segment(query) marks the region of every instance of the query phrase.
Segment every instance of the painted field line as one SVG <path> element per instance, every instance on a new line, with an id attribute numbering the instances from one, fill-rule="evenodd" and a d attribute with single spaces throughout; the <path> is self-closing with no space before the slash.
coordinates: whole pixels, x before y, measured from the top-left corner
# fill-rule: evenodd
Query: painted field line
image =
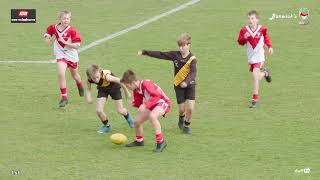
<path id="1" fill-rule="evenodd" d="M 45 61 L 28 61 L 20 60 L 16 61 L 8 60 L 0 60 L 0 64 L 52 64 L 56 63 L 55 60 Z"/>
<path id="2" fill-rule="evenodd" d="M 200 0 L 192 0 L 175 8 L 168 11 L 159 15 L 153 17 L 149 19 L 139 23 L 133 26 L 129 27 L 125 29 L 115 33 L 107 36 L 101 39 L 95 41 L 79 49 L 79 53 L 80 53 L 87 50 L 100 44 L 127 33 L 133 30 L 139 29 L 140 28 L 146 25 L 156 21 L 162 18 L 170 15 L 176 12 L 186 8 L 189 6 L 194 4 L 200 2 Z"/>
<path id="3" fill-rule="evenodd" d="M 113 39 L 117 37 L 125 34 L 131 31 L 138 29 L 158 20 L 162 18 L 170 15 L 174 13 L 184 9 L 201 1 L 199 0 L 192 0 L 179 6 L 175 8 L 163 13 L 146 20 L 137 24 L 122 30 L 118 32 L 114 33 L 102 38 L 95 41 L 85 46 L 81 47 L 78 51 L 80 53 L 92 48 L 103 43 Z M 29 63 L 32 64 L 49 64 L 54 63 L 56 62 L 51 60 L 49 61 L 16 61 L 4 60 L 0 60 L 0 64 L 18 63 L 25 64 Z"/>

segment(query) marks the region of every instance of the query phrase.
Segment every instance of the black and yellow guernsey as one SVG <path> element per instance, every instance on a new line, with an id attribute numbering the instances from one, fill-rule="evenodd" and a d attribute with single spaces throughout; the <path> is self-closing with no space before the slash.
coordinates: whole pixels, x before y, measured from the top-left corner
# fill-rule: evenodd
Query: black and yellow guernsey
<path id="1" fill-rule="evenodd" d="M 188 86 L 193 85 L 195 85 L 197 70 L 196 66 L 197 62 L 197 60 L 195 56 L 190 52 L 188 56 L 184 58 L 182 56 L 180 52 L 178 51 L 171 51 L 167 52 L 155 51 L 143 50 L 141 54 L 160 59 L 172 61 L 174 66 L 174 74 L 175 76 L 174 81 L 174 85 L 177 86 L 182 82 L 184 81 L 186 82 Z"/>
<path id="2" fill-rule="evenodd" d="M 98 83 L 93 82 L 91 79 L 88 79 L 88 82 L 91 83 L 95 84 L 97 85 L 97 89 L 112 89 L 121 88 L 120 84 L 112 82 L 109 82 L 106 77 L 108 76 L 106 75 L 110 75 L 114 76 L 114 74 L 109 70 L 102 70 L 101 73 L 101 77 Z"/>

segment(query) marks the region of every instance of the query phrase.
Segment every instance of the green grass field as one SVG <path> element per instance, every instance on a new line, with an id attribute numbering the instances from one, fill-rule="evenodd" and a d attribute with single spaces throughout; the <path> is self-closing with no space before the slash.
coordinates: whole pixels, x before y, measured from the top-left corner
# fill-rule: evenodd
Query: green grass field
<path id="1" fill-rule="evenodd" d="M 167 117 L 161 121 L 168 148 L 161 154 L 153 154 L 154 144 L 153 132 L 148 122 L 145 126 L 146 147 L 130 149 L 112 144 L 109 139 L 111 133 L 103 135 L 95 134 L 101 124 L 95 113 L 95 106 L 86 103 L 84 99 L 79 97 L 74 83 L 69 74 L 67 79 L 71 104 L 64 109 L 58 109 L 59 91 L 57 81 L 55 64 L 0 64 L 0 179 L 118 179 L 156 180 L 205 179 L 255 180 L 260 179 L 320 179 L 320 136 L 319 53 L 320 9 L 318 0 L 298 1 L 281 0 L 259 1 L 226 1 L 201 0 L 200 2 L 176 13 L 90 49 L 80 54 L 80 73 L 85 80 L 85 67 L 90 63 L 97 63 L 119 75 L 128 68 L 136 70 L 140 78 L 152 79 L 157 82 L 172 100 L 173 106 Z M 0 9 L 0 60 L 52 60 L 52 47 L 46 47 L 42 37 L 46 26 L 56 22 L 58 10 L 69 9 L 73 14 L 72 25 L 76 27 L 83 37 L 82 47 L 96 40 L 179 6 L 189 0 L 143 0 L 75 1 L 67 0 L 62 2 L 52 1 L 30 0 L 26 1 L 2 1 Z M 169 50 L 176 49 L 176 37 L 182 32 L 189 32 L 193 38 L 192 51 L 198 58 L 197 94 L 196 107 L 193 123 L 193 132 L 191 136 L 181 134 L 177 127 L 177 107 L 172 83 L 173 75 L 172 63 L 154 59 L 137 57 L 136 52 L 142 48 L 156 50 Z M 246 12 L 252 9 L 256 9 L 261 13 L 260 22 L 268 27 L 275 52 L 273 56 L 268 58 L 267 66 L 271 69 L 273 80 L 272 84 L 261 83 L 261 106 L 257 109 L 248 109 L 251 89 L 251 75 L 248 71 L 245 48 L 238 46 L 236 41 L 240 27 L 246 23 Z M 37 24 L 10 24 L 10 8 L 37 8 Z M 126 134 L 131 141 L 134 137 L 134 131 L 128 128 L 122 117 L 117 114 L 111 101 L 105 107 L 113 128 L 112 133 L 120 132 Z M 298 19 L 291 19 L 268 21 L 272 13 L 283 14 L 297 13 L 301 7 L 310 8 L 311 20 L 310 25 L 302 26 L 298 25 Z M 294 171 L 310 167 L 309 174 Z M 20 170 L 20 176 L 11 175 L 12 170 Z M 136 114 L 136 109 L 129 108 L 132 113 Z"/>

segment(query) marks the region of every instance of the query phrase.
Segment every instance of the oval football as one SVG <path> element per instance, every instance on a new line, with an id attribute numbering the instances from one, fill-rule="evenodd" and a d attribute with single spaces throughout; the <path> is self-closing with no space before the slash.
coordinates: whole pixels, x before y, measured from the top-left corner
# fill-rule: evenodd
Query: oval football
<path id="1" fill-rule="evenodd" d="M 116 133 L 110 136 L 111 142 L 118 145 L 125 144 L 127 142 L 127 138 L 124 134 L 118 133 Z"/>

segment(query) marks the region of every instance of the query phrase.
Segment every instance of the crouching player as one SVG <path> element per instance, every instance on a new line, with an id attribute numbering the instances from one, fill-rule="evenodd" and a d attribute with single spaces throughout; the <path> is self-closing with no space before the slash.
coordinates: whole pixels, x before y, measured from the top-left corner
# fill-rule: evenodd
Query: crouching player
<path id="1" fill-rule="evenodd" d="M 87 84 L 87 88 L 86 99 L 88 103 L 92 103 L 91 84 L 93 83 L 97 85 L 98 92 L 96 106 L 96 112 L 101 121 L 103 125 L 99 131 L 96 132 L 101 133 L 105 133 L 110 131 L 111 127 L 109 123 L 109 120 L 104 111 L 104 106 L 106 102 L 109 94 L 115 103 L 116 109 L 119 114 L 123 115 L 126 120 L 131 128 L 133 128 L 134 124 L 133 120 L 130 115 L 126 108 L 123 107 L 122 98 L 120 88 L 122 87 L 124 91 L 126 97 L 130 96 L 130 94 L 125 86 L 121 86 L 120 79 L 114 76 L 110 70 L 104 70 L 97 65 L 92 64 L 88 66 L 86 73 L 88 79 Z"/>
<path id="2" fill-rule="evenodd" d="M 196 57 L 190 52 L 191 42 L 191 37 L 186 33 L 182 33 L 178 38 L 177 43 L 180 51 L 170 51 L 166 52 L 143 50 L 138 52 L 138 55 L 143 55 L 152 57 L 160 59 L 172 61 L 174 66 L 174 73 L 175 77 L 174 82 L 174 87 L 177 101 L 179 109 L 179 117 L 178 126 L 182 131 L 183 133 L 187 134 L 191 134 L 191 128 L 192 116 L 194 109 L 195 104 L 195 100 L 196 82 L 195 82 L 197 71 L 197 66 L 196 68 L 197 61 Z"/>
<path id="3" fill-rule="evenodd" d="M 65 107 L 68 103 L 67 89 L 66 82 L 65 72 L 68 67 L 72 77 L 75 80 L 80 96 L 84 96 L 84 90 L 82 84 L 81 78 L 78 72 L 78 63 L 79 59 L 77 49 L 80 47 L 81 39 L 80 35 L 74 27 L 70 26 L 71 16 L 71 12 L 67 11 L 61 11 L 59 15 L 59 23 L 48 26 L 45 35 L 44 35 L 46 43 L 49 45 L 51 42 L 52 36 L 55 36 L 54 47 L 54 53 L 56 57 L 59 85 L 60 87 L 61 99 L 59 103 L 59 107 Z"/>
<path id="4" fill-rule="evenodd" d="M 160 116 L 164 116 L 169 112 L 170 108 L 170 101 L 161 88 L 152 81 L 150 80 L 138 80 L 134 72 L 128 69 L 123 75 L 121 82 L 125 84 L 129 89 L 134 91 L 133 92 L 134 99 L 131 105 L 138 108 L 138 113 L 135 118 L 134 125 L 136 133 L 135 141 L 131 143 L 126 145 L 126 147 L 144 146 L 143 125 L 144 121 L 150 120 L 155 133 L 156 145 L 155 152 L 162 152 L 167 145 L 166 141 L 165 141 L 163 136 L 159 119 Z"/>
<path id="5" fill-rule="evenodd" d="M 259 20 L 258 18 L 258 14 L 255 10 L 248 12 L 248 25 L 243 27 L 240 32 L 238 37 L 238 41 L 239 45 L 246 45 L 249 67 L 249 71 L 252 72 L 253 78 L 253 88 L 251 104 L 250 108 L 256 108 L 259 100 L 259 81 L 264 78 L 265 78 L 267 82 L 271 83 L 271 78 L 270 73 L 268 69 L 263 67 L 265 60 L 265 52 L 264 50 L 265 44 L 269 49 L 270 56 L 273 54 L 272 42 L 271 44 L 270 38 L 267 32 L 267 28 L 263 26 L 258 24 Z"/>

